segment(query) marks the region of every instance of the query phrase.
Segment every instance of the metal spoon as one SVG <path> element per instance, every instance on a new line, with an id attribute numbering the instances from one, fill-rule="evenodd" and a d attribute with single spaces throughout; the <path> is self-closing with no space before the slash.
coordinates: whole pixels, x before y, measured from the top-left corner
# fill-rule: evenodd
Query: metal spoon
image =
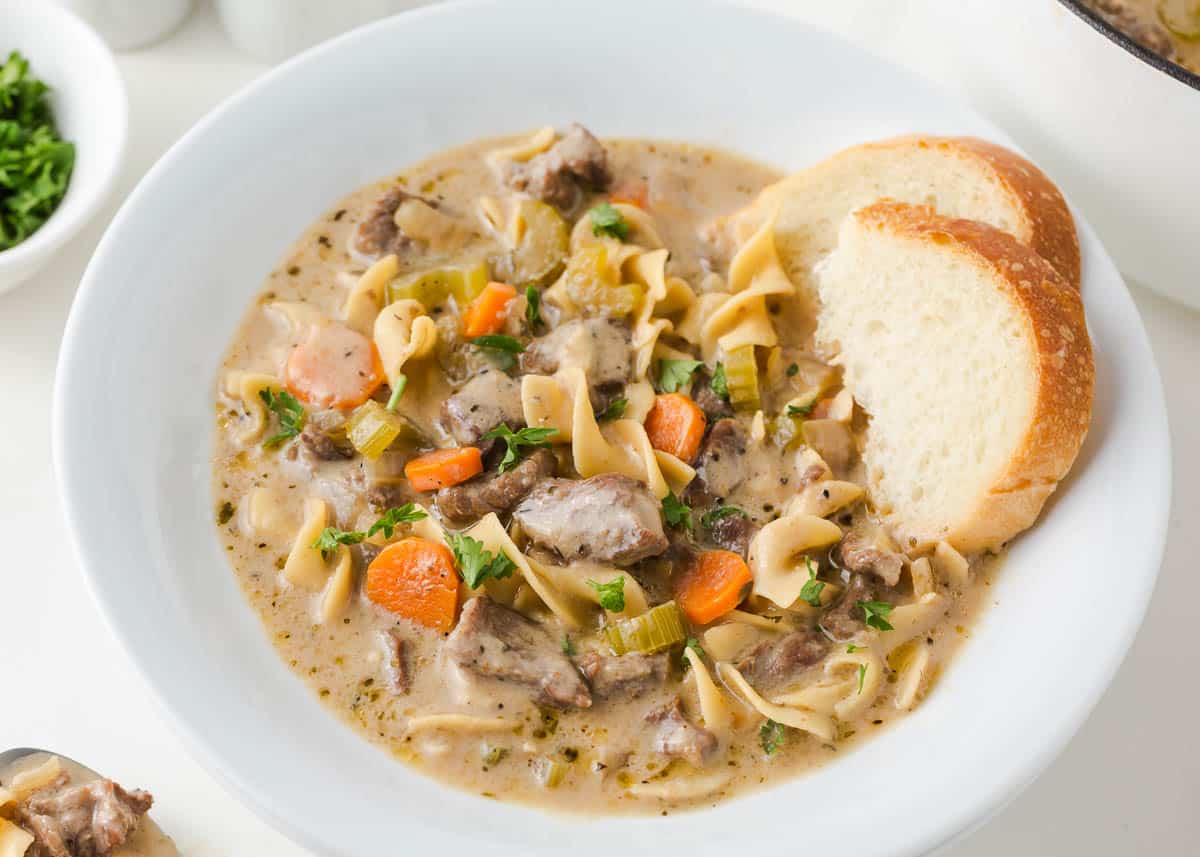
<path id="1" fill-rule="evenodd" d="M 123 853 L 145 857 L 179 857 L 179 851 L 171 840 L 147 814 L 142 819 L 125 845 Z M 54 756 L 58 757 L 64 771 L 70 775 L 73 783 L 84 783 L 103 778 L 100 774 L 68 757 L 48 751 L 34 748 L 15 748 L 0 752 L 0 779 L 7 780 L 9 771 L 18 763 L 33 755 Z"/>

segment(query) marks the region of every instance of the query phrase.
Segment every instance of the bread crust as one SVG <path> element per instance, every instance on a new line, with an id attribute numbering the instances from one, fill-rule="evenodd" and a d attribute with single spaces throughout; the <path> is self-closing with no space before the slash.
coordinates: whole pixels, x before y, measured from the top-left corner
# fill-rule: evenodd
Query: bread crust
<path id="1" fill-rule="evenodd" d="M 1045 258 L 1004 231 L 976 221 L 949 218 L 937 214 L 932 208 L 883 200 L 859 210 L 852 215 L 865 227 L 939 246 L 946 252 L 961 254 L 991 272 L 1025 319 L 1028 340 L 1036 352 L 1037 387 L 1031 422 L 1007 466 L 978 503 L 945 533 L 900 532 L 902 537 L 926 544 L 943 537 L 962 553 L 997 549 L 1035 521 L 1044 503 L 1073 464 L 1090 427 L 1094 390 L 1094 361 L 1080 294 Z"/>

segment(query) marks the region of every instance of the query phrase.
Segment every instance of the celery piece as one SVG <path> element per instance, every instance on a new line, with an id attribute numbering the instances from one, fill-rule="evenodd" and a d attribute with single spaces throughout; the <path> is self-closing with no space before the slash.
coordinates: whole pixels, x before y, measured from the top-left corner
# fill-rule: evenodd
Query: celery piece
<path id="1" fill-rule="evenodd" d="M 368 400 L 351 414 L 346 424 L 346 436 L 355 449 L 366 458 L 374 460 L 379 458 L 384 452 L 407 428 L 405 421 L 398 415 L 388 411 L 376 400 Z"/>
<path id="2" fill-rule="evenodd" d="M 687 636 L 681 611 L 674 601 L 668 601 L 639 616 L 614 622 L 603 629 L 604 634 L 614 652 L 619 656 L 631 651 L 648 654 L 657 652 L 684 641 Z"/>
<path id="3" fill-rule="evenodd" d="M 568 260 L 565 277 L 565 291 L 572 302 L 582 310 L 614 316 L 621 316 L 633 314 L 640 305 L 645 291 L 639 284 L 618 282 L 608 267 L 607 250 L 602 244 L 581 246 Z"/>
<path id="4" fill-rule="evenodd" d="M 389 283 L 387 289 L 388 304 L 402 299 L 413 299 L 419 301 L 427 310 L 444 303 L 451 296 L 463 308 L 478 296 L 488 284 L 488 272 L 486 262 L 480 262 L 460 267 L 442 267 L 403 276 Z"/>
<path id="5" fill-rule="evenodd" d="M 568 251 L 569 233 L 565 221 L 552 206 L 537 200 L 522 200 L 517 214 L 525 229 L 512 253 L 513 282 L 543 285 L 554 280 L 561 271 Z"/>
<path id="6" fill-rule="evenodd" d="M 564 780 L 569 770 L 569 765 L 563 761 L 542 756 L 532 760 L 532 767 L 536 781 L 544 788 L 550 789 L 558 787 Z"/>
<path id="7" fill-rule="evenodd" d="M 730 401 L 738 410 L 757 410 L 760 405 L 757 362 L 753 344 L 731 349 L 725 356 L 724 365 L 726 381 Z"/>

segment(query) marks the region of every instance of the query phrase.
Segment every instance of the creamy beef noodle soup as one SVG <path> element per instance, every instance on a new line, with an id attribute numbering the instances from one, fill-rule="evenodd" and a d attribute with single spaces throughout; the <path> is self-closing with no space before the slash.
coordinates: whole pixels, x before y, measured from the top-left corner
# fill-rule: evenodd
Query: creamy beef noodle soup
<path id="1" fill-rule="evenodd" d="M 1109 23 L 1151 51 L 1200 75 L 1200 0 L 1085 0 L 1085 4 L 1096 12 Z"/>
<path id="2" fill-rule="evenodd" d="M 154 799 L 148 792 L 137 789 L 129 791 L 67 759 L 44 753 L 31 753 L 0 769 L 0 855 L 6 857 L 179 857 L 174 844 L 146 815 Z"/>
<path id="3" fill-rule="evenodd" d="M 449 151 L 342 200 L 306 233 L 273 274 L 247 314 L 222 366 L 216 409 L 215 493 L 220 531 L 235 570 L 287 663 L 365 736 L 434 775 L 476 793 L 564 809 L 653 812 L 707 802 L 811 768 L 916 705 L 929 690 L 981 596 L 987 574 L 948 547 L 908 557 L 877 524 L 863 501 L 856 445 L 866 419 L 811 344 L 812 314 L 778 266 L 770 223 L 735 252 L 705 225 L 745 203 L 777 173 L 727 153 L 685 144 L 598 139 L 574 126 Z"/>

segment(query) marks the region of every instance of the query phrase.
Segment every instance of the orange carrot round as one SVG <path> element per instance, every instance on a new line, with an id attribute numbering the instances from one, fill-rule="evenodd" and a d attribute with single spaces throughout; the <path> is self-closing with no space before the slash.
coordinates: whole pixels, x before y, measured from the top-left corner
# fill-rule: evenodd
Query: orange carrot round
<path id="1" fill-rule="evenodd" d="M 468 308 L 463 317 L 464 336 L 471 338 L 497 333 L 503 326 L 507 313 L 509 303 L 517 294 L 516 288 L 508 284 L 497 282 L 490 282 Z"/>
<path id="2" fill-rule="evenodd" d="M 724 550 L 712 550 L 698 554 L 678 580 L 675 589 L 676 602 L 690 621 L 700 625 L 709 624 L 735 608 L 743 599 L 747 593 L 753 578 L 747 564 L 738 554 Z"/>
<path id="3" fill-rule="evenodd" d="M 483 468 L 481 452 L 477 447 L 467 446 L 455 448 L 436 450 L 408 461 L 405 467 L 405 474 L 413 488 L 419 491 L 430 491 L 459 484 L 482 472 Z"/>
<path id="4" fill-rule="evenodd" d="M 457 616 L 459 583 L 451 551 L 444 545 L 417 537 L 410 537 L 386 546 L 368 566 L 365 589 L 368 598 L 374 603 L 393 613 L 440 632 L 450 631 Z"/>
<path id="5" fill-rule="evenodd" d="M 642 181 L 625 184 L 615 189 L 612 193 L 610 199 L 612 203 L 623 203 L 633 205 L 644 210 L 648 210 L 648 185 Z"/>
<path id="6" fill-rule="evenodd" d="M 705 431 L 706 419 L 703 412 L 689 396 L 679 393 L 656 395 L 655 402 L 643 423 L 653 448 L 672 454 L 686 463 L 696 458 Z"/>
<path id="7" fill-rule="evenodd" d="M 349 408 L 358 406 L 367 400 L 385 380 L 385 374 L 377 349 L 371 340 L 356 331 L 338 324 L 328 324 L 314 327 L 305 341 L 293 348 L 285 368 L 285 385 L 289 392 L 304 403 L 321 408 Z"/>

